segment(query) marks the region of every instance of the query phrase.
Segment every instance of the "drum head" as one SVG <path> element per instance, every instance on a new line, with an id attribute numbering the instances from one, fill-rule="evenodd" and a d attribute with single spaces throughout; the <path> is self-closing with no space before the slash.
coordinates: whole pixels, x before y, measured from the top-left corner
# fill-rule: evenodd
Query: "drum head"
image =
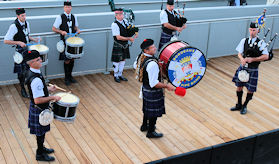
<path id="1" fill-rule="evenodd" d="M 201 80 L 205 73 L 206 69 L 206 59 L 203 53 L 198 49 L 194 47 L 189 46 L 187 47 L 183 47 L 177 50 L 169 59 L 167 66 L 167 75 L 168 79 L 173 85 L 177 87 L 190 88 L 194 86 Z"/>
<path id="2" fill-rule="evenodd" d="M 29 46 L 29 50 L 36 50 L 41 54 L 39 55 L 44 55 L 48 53 L 49 52 L 49 48 L 47 46 L 40 44 L 36 44 L 38 45 L 33 45 Z"/>
<path id="3" fill-rule="evenodd" d="M 58 92 L 60 93 L 56 93 L 55 96 L 59 96 L 62 98 L 57 102 L 56 103 L 58 104 L 65 107 L 76 107 L 78 105 L 79 101 L 80 101 L 78 97 L 70 93 L 64 92 Z"/>
<path id="4" fill-rule="evenodd" d="M 83 46 L 85 42 L 82 38 L 78 37 L 68 37 L 70 38 L 66 39 L 66 45 L 71 45 L 69 46 L 76 47 Z"/>

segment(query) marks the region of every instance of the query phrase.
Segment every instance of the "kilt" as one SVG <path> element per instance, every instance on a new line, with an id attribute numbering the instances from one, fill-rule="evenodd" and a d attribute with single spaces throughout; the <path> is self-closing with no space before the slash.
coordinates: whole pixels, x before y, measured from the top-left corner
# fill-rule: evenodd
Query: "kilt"
<path id="1" fill-rule="evenodd" d="M 174 36 L 172 35 L 170 35 L 166 33 L 162 32 L 161 31 L 161 35 L 158 51 L 160 51 L 160 50 L 163 46 L 164 45 L 172 39 L 170 38 Z"/>
<path id="2" fill-rule="evenodd" d="M 234 84 L 238 87 L 242 87 L 244 86 L 246 87 L 248 91 L 252 92 L 256 92 L 258 79 L 258 69 L 246 68 L 246 70 L 249 74 L 249 81 L 247 82 L 242 82 L 238 79 L 238 75 L 239 71 L 243 70 L 242 69 L 241 65 L 236 71 L 236 72 L 232 80 L 232 81 L 236 83 Z"/>
<path id="3" fill-rule="evenodd" d="M 111 61 L 114 62 L 119 62 L 124 60 L 125 59 L 130 59 L 130 55 L 129 46 L 127 46 L 127 48 L 124 47 L 118 43 L 117 43 L 114 41 L 112 52 Z"/>
<path id="4" fill-rule="evenodd" d="M 142 108 L 144 115 L 148 118 L 156 117 L 160 117 L 165 113 L 164 96 L 163 89 L 152 89 L 148 86 L 142 86 L 143 102 L 143 108 Z"/>
<path id="5" fill-rule="evenodd" d="M 30 134 L 35 134 L 37 136 L 41 136 L 45 134 L 46 132 L 50 131 L 50 125 L 44 126 L 40 125 L 39 120 L 39 115 L 41 111 L 40 109 L 35 108 L 33 103 L 30 100 L 29 115 L 28 124 L 28 128 L 30 128 Z"/>

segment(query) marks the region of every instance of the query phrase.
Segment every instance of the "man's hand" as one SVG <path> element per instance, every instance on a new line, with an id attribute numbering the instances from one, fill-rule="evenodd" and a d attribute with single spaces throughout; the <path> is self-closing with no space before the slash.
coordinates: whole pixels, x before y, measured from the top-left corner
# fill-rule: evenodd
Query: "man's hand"
<path id="1" fill-rule="evenodd" d="M 27 46 L 26 45 L 24 42 L 19 41 L 18 44 L 20 46 L 23 48 Z"/>
<path id="2" fill-rule="evenodd" d="M 166 88 L 167 88 L 168 91 L 174 91 L 175 89 L 175 88 L 172 84 L 168 83 Z"/>
<path id="3" fill-rule="evenodd" d="M 134 38 L 133 37 L 129 37 L 129 41 L 134 42 Z"/>
<path id="4" fill-rule="evenodd" d="M 62 98 L 59 96 L 53 96 L 53 100 L 56 102 L 60 100 Z"/>
<path id="5" fill-rule="evenodd" d="M 65 36 L 66 34 L 67 36 L 67 32 L 65 31 L 61 31 L 61 35 Z"/>

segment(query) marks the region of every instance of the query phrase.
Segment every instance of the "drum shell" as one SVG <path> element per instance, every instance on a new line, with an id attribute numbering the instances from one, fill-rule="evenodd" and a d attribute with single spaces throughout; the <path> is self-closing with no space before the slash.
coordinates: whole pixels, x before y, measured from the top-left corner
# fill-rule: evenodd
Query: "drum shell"
<path id="1" fill-rule="evenodd" d="M 40 54 L 40 56 L 42 60 L 42 66 L 44 66 L 48 64 L 48 55 L 49 49 L 46 45 L 47 48 L 46 50 L 42 51 L 38 51 L 35 47 L 31 46 L 29 46 L 28 49 L 31 50 L 37 50 Z M 44 46 L 45 46 L 45 45 L 41 45 Z"/>
<path id="2" fill-rule="evenodd" d="M 83 40 L 83 42 L 80 44 L 73 44 L 69 42 L 68 41 L 69 38 L 68 38 L 65 43 L 66 45 L 65 54 L 67 57 L 68 58 L 78 58 L 82 57 L 84 53 L 83 50 L 84 50 L 83 47 L 85 43 L 84 40 L 82 38 L 78 38 Z"/>
<path id="3" fill-rule="evenodd" d="M 67 107 L 59 105 L 56 101 L 53 105 L 53 111 L 56 116 L 64 117 L 65 118 L 74 117 L 76 113 L 76 110 L 77 106 L 73 107 Z M 67 108 L 69 108 L 68 113 L 65 112 L 67 112 Z"/>

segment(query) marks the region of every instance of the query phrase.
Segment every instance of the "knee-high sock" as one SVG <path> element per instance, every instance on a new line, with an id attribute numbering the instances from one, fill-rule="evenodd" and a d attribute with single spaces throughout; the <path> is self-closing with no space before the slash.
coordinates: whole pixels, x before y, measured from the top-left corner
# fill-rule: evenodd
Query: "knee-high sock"
<path id="1" fill-rule="evenodd" d="M 41 136 L 36 136 L 37 140 L 37 154 L 40 155 L 43 153 L 44 144 L 43 146 L 45 138 L 45 134 Z"/>
<path id="2" fill-rule="evenodd" d="M 18 73 L 18 79 L 20 83 L 21 89 L 26 89 L 24 88 L 25 80 L 25 74 L 23 73 Z"/>
<path id="3" fill-rule="evenodd" d="M 148 124 L 148 119 L 145 115 L 144 113 L 143 118 L 142 126 L 143 124 L 143 126 L 147 126 Z"/>
<path id="4" fill-rule="evenodd" d="M 126 61 L 121 61 L 119 64 L 119 69 L 118 76 L 122 76 L 123 70 L 124 70 L 125 62 Z"/>
<path id="5" fill-rule="evenodd" d="M 149 124 L 148 133 L 151 133 L 155 131 L 155 126 L 157 119 L 157 117 L 153 117 L 149 119 Z"/>
<path id="6" fill-rule="evenodd" d="M 252 100 L 253 94 L 254 93 L 247 93 L 246 99 L 243 105 L 244 106 L 246 107 L 249 101 Z"/>
<path id="7" fill-rule="evenodd" d="M 236 92 L 238 99 L 238 103 L 236 104 L 241 105 L 242 105 L 242 99 L 243 91 L 236 91 Z"/>
<path id="8" fill-rule="evenodd" d="M 70 63 L 69 69 L 69 73 L 70 77 L 72 77 L 72 73 L 74 65 L 74 60 L 71 60 Z"/>
<path id="9" fill-rule="evenodd" d="M 64 61 L 64 68 L 65 76 L 65 80 L 69 80 L 69 79 L 71 75 L 70 68 L 71 70 L 70 66 L 71 67 L 70 63 L 68 64 L 67 65 Z"/>
<path id="10" fill-rule="evenodd" d="M 119 62 L 113 62 L 114 73 L 114 77 L 118 77 L 119 67 Z"/>

